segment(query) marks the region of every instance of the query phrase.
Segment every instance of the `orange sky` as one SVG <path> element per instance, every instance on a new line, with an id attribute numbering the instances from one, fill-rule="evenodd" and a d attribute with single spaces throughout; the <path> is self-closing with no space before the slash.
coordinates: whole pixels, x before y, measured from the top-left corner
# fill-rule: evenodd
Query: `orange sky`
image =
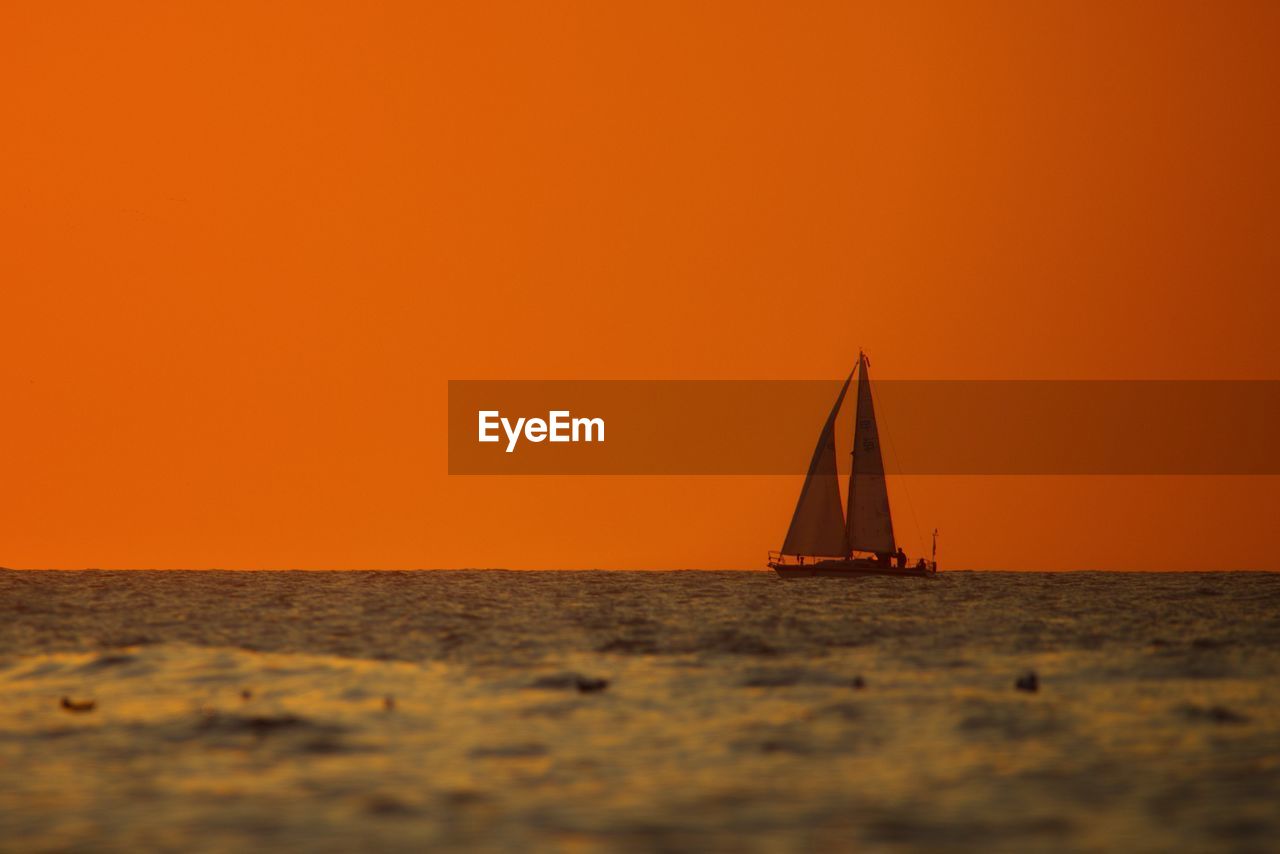
<path id="1" fill-rule="evenodd" d="M 799 478 L 451 478 L 446 475 L 445 406 L 447 378 L 840 378 L 866 347 L 878 378 L 1280 378 L 1280 159 L 1280 5 L 1272 3 L 521 3 L 7 4 L 0 12 L 0 76 L 5 114 L 0 142 L 0 564 L 21 567 L 759 567 L 785 533 Z M 1280 568 L 1273 537 L 1280 478 L 915 478 L 890 483 L 901 538 L 915 552 L 918 531 L 941 527 L 943 568 Z"/>

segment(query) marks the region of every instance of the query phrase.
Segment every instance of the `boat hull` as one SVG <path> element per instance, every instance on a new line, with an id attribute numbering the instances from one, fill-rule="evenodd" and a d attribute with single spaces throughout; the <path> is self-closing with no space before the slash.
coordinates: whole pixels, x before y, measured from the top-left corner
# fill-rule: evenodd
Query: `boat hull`
<path id="1" fill-rule="evenodd" d="M 930 577 L 936 574 L 936 564 L 923 568 L 918 567 L 900 568 L 885 565 L 873 560 L 855 559 L 851 560 L 826 560 L 805 564 L 770 562 L 769 566 L 782 578 L 833 577 L 892 576 L 897 577 Z"/>

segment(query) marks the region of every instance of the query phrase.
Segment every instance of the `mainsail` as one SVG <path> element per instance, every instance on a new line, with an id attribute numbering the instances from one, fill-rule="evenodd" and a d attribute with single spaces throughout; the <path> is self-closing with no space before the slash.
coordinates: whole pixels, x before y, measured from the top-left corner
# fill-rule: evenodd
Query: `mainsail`
<path id="1" fill-rule="evenodd" d="M 881 553 L 889 553 L 895 551 L 895 545 L 878 430 L 871 393 L 867 359 L 860 353 L 859 362 L 861 368 L 857 393 L 852 469 L 849 477 L 847 524 L 847 550 Z"/>
<path id="2" fill-rule="evenodd" d="M 848 553 L 844 516 L 841 507 L 835 442 L 835 425 L 837 416 L 853 375 L 852 371 L 843 386 L 821 433 L 781 552 L 792 555 L 844 556 Z"/>

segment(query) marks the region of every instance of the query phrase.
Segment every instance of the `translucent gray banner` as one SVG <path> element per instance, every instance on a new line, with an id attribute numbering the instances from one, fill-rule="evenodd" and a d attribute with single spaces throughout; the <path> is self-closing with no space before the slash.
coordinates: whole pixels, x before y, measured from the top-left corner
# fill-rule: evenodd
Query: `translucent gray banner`
<path id="1" fill-rule="evenodd" d="M 888 474 L 1280 474 L 1280 381 L 879 381 L 871 382 Z M 449 381 L 449 473 L 454 474 L 546 474 L 775 475 L 804 473 L 842 381 Z M 840 458 L 847 462 L 853 430 L 852 394 L 838 417 L 837 442 Z"/>

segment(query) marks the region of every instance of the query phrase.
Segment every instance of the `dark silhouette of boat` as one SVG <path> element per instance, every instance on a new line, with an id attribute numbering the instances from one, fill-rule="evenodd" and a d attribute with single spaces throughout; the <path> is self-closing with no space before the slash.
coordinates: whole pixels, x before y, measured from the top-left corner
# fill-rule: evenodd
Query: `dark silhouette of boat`
<path id="1" fill-rule="evenodd" d="M 937 573 L 936 549 L 937 531 L 933 534 L 933 552 L 930 559 L 919 558 L 914 566 L 908 566 L 906 555 L 895 543 L 879 434 L 870 387 L 867 357 L 860 352 L 857 367 L 848 376 L 822 429 L 782 549 L 769 553 L 769 566 L 785 578 L 824 576 L 839 577 L 878 575 L 906 577 L 928 577 Z M 848 482 L 846 512 L 841 503 L 835 436 L 836 419 L 856 371 L 858 380 L 851 469 Z"/>
<path id="2" fill-rule="evenodd" d="M 60 704 L 63 709 L 75 713 L 83 713 L 93 711 L 96 707 L 96 700 L 74 701 L 68 697 L 64 696 L 61 699 Z"/>

